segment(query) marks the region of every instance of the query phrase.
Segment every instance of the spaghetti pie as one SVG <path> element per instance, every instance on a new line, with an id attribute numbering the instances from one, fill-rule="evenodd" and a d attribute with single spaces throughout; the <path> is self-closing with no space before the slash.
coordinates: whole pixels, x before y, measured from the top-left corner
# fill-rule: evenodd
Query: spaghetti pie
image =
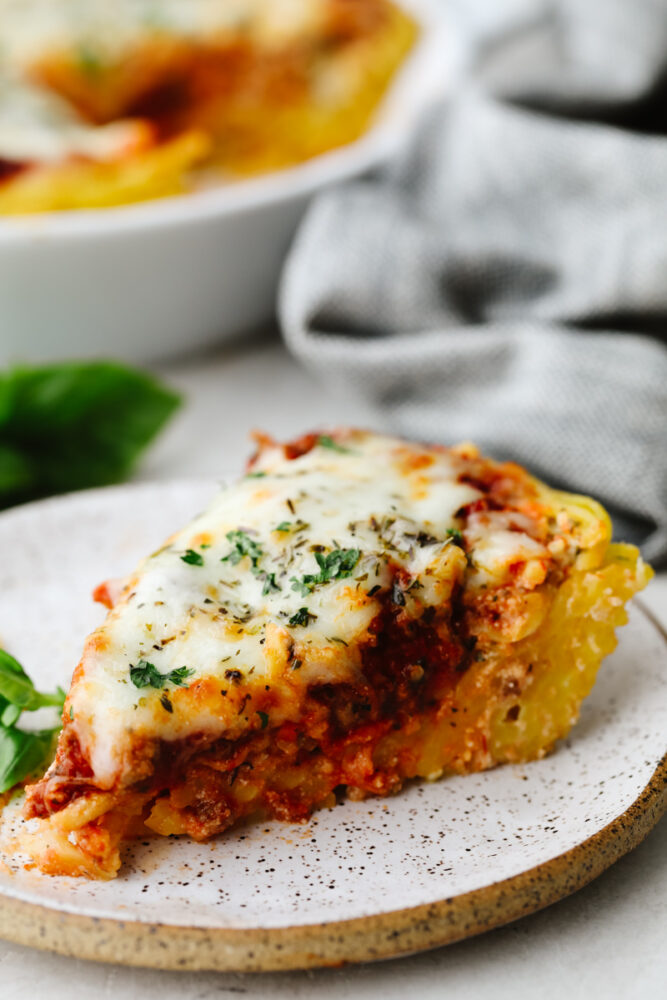
<path id="1" fill-rule="evenodd" d="M 355 139 L 364 132 L 391 78 L 416 38 L 415 22 L 389 0 L 115 0 L 0 0 L 0 214 L 111 205 L 162 196 L 296 164 Z"/>
<path id="2" fill-rule="evenodd" d="M 122 582 L 101 585 L 95 596 L 110 608 L 106 621 L 88 638 L 67 698 L 56 758 L 43 779 L 27 788 L 26 816 L 33 818 L 22 845 L 44 872 L 111 879 L 119 869 L 122 839 L 148 831 L 207 839 L 252 816 L 299 821 L 343 794 L 355 799 L 396 793 L 410 779 L 462 774 L 543 756 L 571 729 L 603 658 L 615 645 L 614 629 L 626 621 L 624 604 L 650 577 L 633 546 L 610 544 L 610 519 L 595 501 L 550 490 L 517 465 L 489 461 L 468 445 L 446 450 L 352 429 L 328 435 L 311 434 L 284 446 L 264 437 L 244 479 L 220 492 L 209 507 Z"/>

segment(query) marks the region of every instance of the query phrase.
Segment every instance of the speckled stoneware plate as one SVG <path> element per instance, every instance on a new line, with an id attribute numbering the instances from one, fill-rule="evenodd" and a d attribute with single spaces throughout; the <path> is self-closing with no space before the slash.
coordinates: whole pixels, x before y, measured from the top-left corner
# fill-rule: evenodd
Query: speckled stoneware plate
<path id="1" fill-rule="evenodd" d="M 166 968 L 260 970 L 307 967 L 394 956 L 460 939 L 539 909 L 587 883 L 645 836 L 666 807 L 667 647 L 658 629 L 637 605 L 616 652 L 608 661 L 573 733 L 547 760 L 473 776 L 411 785 L 395 798 L 345 804 L 317 813 L 307 825 L 260 824 L 229 833 L 206 845 L 175 839 L 146 840 L 129 849 L 121 876 L 109 884 L 47 877 L 25 870 L 7 855 L 0 867 L 0 935 L 11 940 L 86 958 Z M 17 509 L 0 517 L 0 642 L 21 660 L 39 685 L 66 684 L 86 634 L 104 614 L 89 598 L 93 586 L 106 577 L 121 575 L 202 507 L 215 488 L 211 483 L 177 483 L 123 487 L 82 493 Z M 3 813 L 5 829 L 16 821 L 12 805 Z"/>

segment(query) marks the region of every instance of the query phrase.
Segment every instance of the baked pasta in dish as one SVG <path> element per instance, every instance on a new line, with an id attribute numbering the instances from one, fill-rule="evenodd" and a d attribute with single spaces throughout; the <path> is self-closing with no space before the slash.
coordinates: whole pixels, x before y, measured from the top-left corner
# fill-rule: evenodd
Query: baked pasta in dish
<path id="1" fill-rule="evenodd" d="M 365 131 L 387 84 L 415 40 L 417 29 L 412 19 L 390 0 L 113 0 L 0 0 L 0 214 L 114 205 L 156 197 L 295 164 L 358 138 Z"/>
<path id="2" fill-rule="evenodd" d="M 43 872 L 111 879 L 119 870 L 122 839 L 141 834 L 184 834 L 202 841 L 244 819 L 262 816 L 297 822 L 344 794 L 353 799 L 394 794 L 409 779 L 462 774 L 545 756 L 572 727 L 604 656 L 615 647 L 614 629 L 626 621 L 625 603 L 650 577 L 635 547 L 610 543 L 610 520 L 596 501 L 551 490 L 515 464 L 487 460 L 470 444 L 447 450 L 358 430 L 310 435 L 283 446 L 264 436 L 244 478 L 217 494 L 210 507 L 141 564 L 127 580 L 100 586 L 95 596 L 110 608 L 106 621 L 88 638 L 67 698 L 56 757 L 43 779 L 27 788 L 26 829 L 21 846 Z"/>

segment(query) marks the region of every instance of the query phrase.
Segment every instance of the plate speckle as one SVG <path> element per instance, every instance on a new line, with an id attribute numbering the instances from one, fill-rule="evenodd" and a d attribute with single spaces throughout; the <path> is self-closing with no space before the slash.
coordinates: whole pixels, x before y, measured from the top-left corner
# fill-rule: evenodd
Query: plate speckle
<path id="1" fill-rule="evenodd" d="M 110 883 L 46 877 L 25 869 L 9 856 L 0 870 L 0 896 L 79 916 L 211 930 L 300 929 L 379 915 L 454 899 L 533 870 L 588 840 L 629 809 L 651 780 L 666 750 L 667 716 L 666 648 L 661 634 L 636 607 L 616 652 L 605 663 L 577 727 L 549 758 L 526 765 L 505 767 L 483 774 L 410 785 L 394 798 L 344 803 L 314 815 L 307 825 L 267 822 L 234 830 L 207 844 L 172 838 L 139 841 L 126 850 L 121 877 Z M 80 653 L 85 635 L 105 613 L 90 600 L 91 589 L 104 578 L 122 575 L 204 505 L 216 487 L 209 483 L 182 483 L 130 486 L 78 494 L 18 509 L 0 517 L 0 591 L 0 642 L 22 661 L 38 685 L 66 684 Z M 4 815 L 5 837 L 17 811 L 9 806 Z"/>

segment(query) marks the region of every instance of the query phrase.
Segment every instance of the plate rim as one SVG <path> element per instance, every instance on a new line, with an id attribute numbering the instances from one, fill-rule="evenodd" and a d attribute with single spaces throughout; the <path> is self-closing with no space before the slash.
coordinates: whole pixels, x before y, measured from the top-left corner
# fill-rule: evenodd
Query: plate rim
<path id="1" fill-rule="evenodd" d="M 563 853 L 524 872 L 476 890 L 434 902 L 348 920 L 274 928 L 211 928 L 117 920 L 70 913 L 0 894 L 0 937 L 10 942 L 69 957 L 132 967 L 144 967 L 168 971 L 269 972 L 335 967 L 401 957 L 460 941 L 499 927 L 540 910 L 581 889 L 643 841 L 667 810 L 667 752 L 642 791 L 625 811 L 586 840 Z"/>
<path id="2" fill-rule="evenodd" d="M 431 902 L 350 919 L 268 928 L 212 928 L 82 915 L 0 894 L 0 937 L 14 944 L 25 945 L 71 957 L 123 965 L 177 971 L 268 972 L 338 966 L 398 957 L 464 940 L 534 913 L 584 887 L 641 842 L 667 811 L 667 751 L 643 789 L 621 814 L 569 850 L 515 875 L 470 891 Z M 131 489 L 214 485 L 211 479 L 191 477 L 160 482 L 144 481 L 82 491 L 18 506 L 2 514 L 2 521 L 36 506 L 60 506 L 73 499 Z M 635 605 L 647 624 L 660 636 L 667 652 L 667 631 L 642 600 L 634 598 Z"/>

